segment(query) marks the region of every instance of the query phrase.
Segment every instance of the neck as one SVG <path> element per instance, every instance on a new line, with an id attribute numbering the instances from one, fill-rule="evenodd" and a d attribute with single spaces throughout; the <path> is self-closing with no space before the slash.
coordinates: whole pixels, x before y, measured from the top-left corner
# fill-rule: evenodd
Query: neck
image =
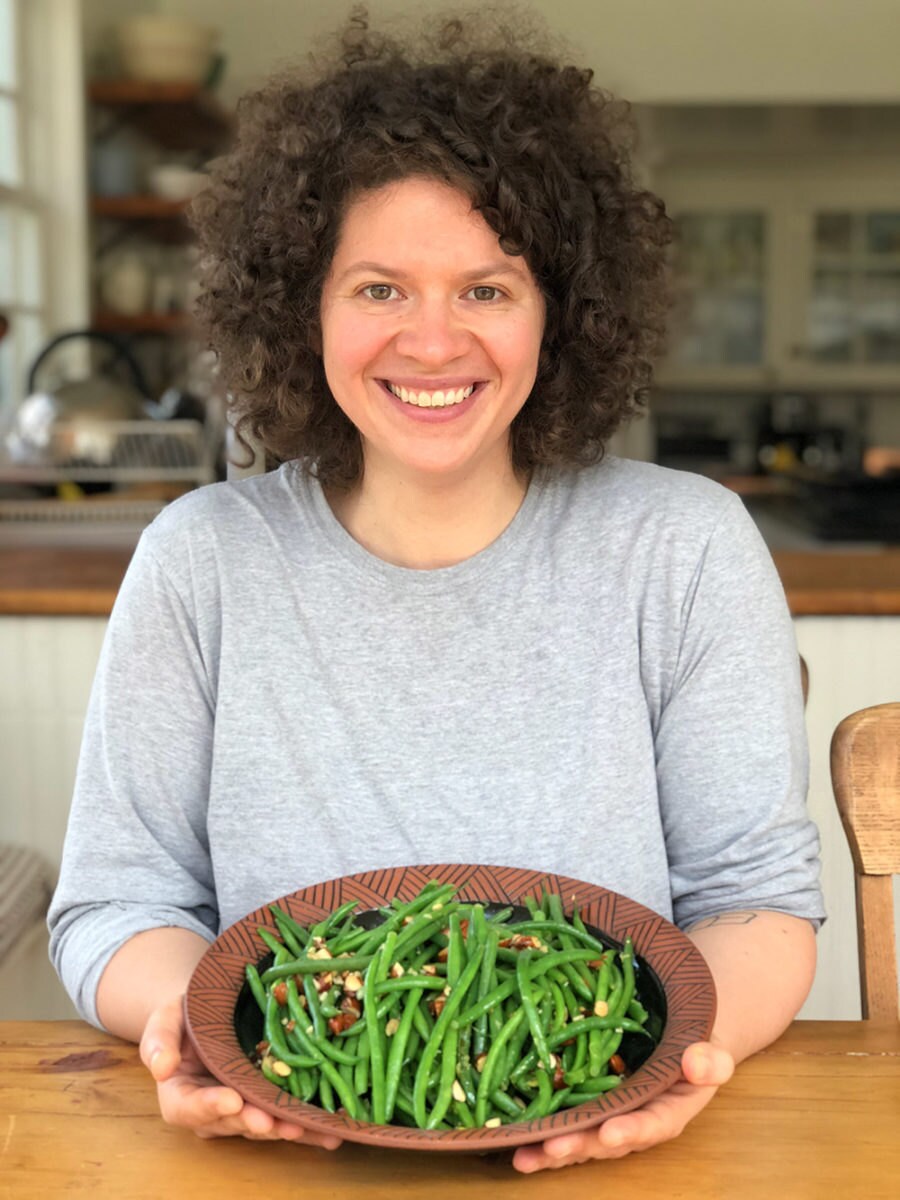
<path id="1" fill-rule="evenodd" d="M 327 491 L 328 502 L 343 527 L 369 552 L 393 565 L 424 570 L 455 565 L 484 549 L 502 533 L 518 511 L 527 489 L 527 481 L 518 477 L 509 463 L 507 471 L 475 485 L 471 480 L 400 477 L 367 470 L 361 482 L 349 492 Z"/>

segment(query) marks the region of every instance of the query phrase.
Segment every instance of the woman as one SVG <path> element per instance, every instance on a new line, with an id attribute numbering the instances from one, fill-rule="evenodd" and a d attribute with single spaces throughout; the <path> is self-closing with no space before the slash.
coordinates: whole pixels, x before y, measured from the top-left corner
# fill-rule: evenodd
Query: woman
<path id="1" fill-rule="evenodd" d="M 608 435 L 641 403 L 661 340 L 669 224 L 660 202 L 631 182 L 624 111 L 591 85 L 590 74 L 520 50 L 466 50 L 458 22 L 445 27 L 440 55 L 420 58 L 370 34 L 359 16 L 344 35 L 343 60 L 311 82 L 286 75 L 243 104 L 240 136 L 194 209 L 205 262 L 201 308 L 240 422 L 264 447 L 272 472 L 199 491 L 172 505 L 144 535 L 115 606 L 92 697 L 59 890 L 51 914 L 54 963 L 87 1018 L 140 1043 L 166 1118 L 208 1136 L 229 1134 L 335 1143 L 262 1113 L 204 1075 L 183 1037 L 180 999 L 194 966 L 218 930 L 275 896 L 337 874 L 414 861 L 493 861 L 573 874 L 624 892 L 680 923 L 704 953 L 716 979 L 720 1007 L 711 1040 L 685 1051 L 683 1081 L 641 1110 L 515 1153 L 521 1172 L 628 1153 L 676 1135 L 745 1056 L 774 1040 L 797 1012 L 813 977 L 815 924 L 821 919 L 816 834 L 806 815 L 802 706 L 791 624 L 771 561 L 738 500 L 709 481 L 603 456 Z"/>

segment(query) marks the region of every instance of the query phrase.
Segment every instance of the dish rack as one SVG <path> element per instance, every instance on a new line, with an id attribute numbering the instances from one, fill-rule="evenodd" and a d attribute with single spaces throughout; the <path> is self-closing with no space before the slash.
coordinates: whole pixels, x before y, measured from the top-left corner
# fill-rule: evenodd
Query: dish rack
<path id="1" fill-rule="evenodd" d="M 81 428 L 75 450 L 69 432 L 62 426 L 55 429 L 40 461 L 25 462 L 12 459 L 5 445 L 0 443 L 0 484 L 58 488 L 58 497 L 0 499 L 0 539 L 9 542 L 135 542 L 140 532 L 176 494 L 215 481 L 219 440 L 211 428 L 196 420 L 175 419 L 171 420 L 108 421 L 98 424 L 92 441 Z M 86 495 L 82 485 L 106 485 L 101 491 Z"/>

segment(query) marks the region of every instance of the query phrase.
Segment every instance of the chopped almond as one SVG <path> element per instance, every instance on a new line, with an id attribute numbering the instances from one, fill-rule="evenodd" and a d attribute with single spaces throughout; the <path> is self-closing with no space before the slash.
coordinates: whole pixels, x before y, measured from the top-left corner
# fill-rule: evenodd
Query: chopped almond
<path id="1" fill-rule="evenodd" d="M 350 996 L 345 994 L 340 1001 L 339 1008 L 344 1012 L 350 1012 L 359 1017 L 362 1012 L 362 1007 L 360 1001 L 354 996 Z"/>
<path id="2" fill-rule="evenodd" d="M 443 1009 L 446 1002 L 444 995 L 440 995 L 429 1002 L 429 1008 L 435 1018 L 439 1017 L 441 1012 Z"/>
<path id="3" fill-rule="evenodd" d="M 328 1025 L 333 1035 L 337 1035 L 347 1029 L 354 1025 L 359 1018 L 355 1013 L 349 1012 L 342 1012 L 338 1015 L 328 1019 Z"/>

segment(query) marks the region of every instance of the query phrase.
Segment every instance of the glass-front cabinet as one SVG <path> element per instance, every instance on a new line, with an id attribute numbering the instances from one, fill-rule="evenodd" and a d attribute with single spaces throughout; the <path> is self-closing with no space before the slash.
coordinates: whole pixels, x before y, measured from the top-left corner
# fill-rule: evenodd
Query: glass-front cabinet
<path id="1" fill-rule="evenodd" d="M 721 167 L 712 172 L 694 170 L 657 184 L 675 221 L 677 236 L 672 250 L 677 292 L 669 352 L 659 380 L 668 385 L 846 386 L 889 385 L 900 379 L 900 189 L 895 182 L 817 178 L 801 180 L 786 172 L 730 172 Z"/>

